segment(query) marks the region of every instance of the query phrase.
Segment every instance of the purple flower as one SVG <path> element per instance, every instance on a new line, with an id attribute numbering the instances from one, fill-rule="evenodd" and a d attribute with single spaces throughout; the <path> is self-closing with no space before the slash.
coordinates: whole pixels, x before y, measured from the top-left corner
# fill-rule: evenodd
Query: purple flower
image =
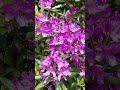
<path id="1" fill-rule="evenodd" d="M 17 90 L 33 90 L 34 88 L 35 81 L 34 76 L 34 69 L 33 71 L 27 72 L 23 72 L 21 76 L 22 77 L 16 78 L 15 77 L 12 81 L 14 85 L 14 89 Z"/>
<path id="2" fill-rule="evenodd" d="M 86 48 L 85 55 L 86 53 L 86 58 L 88 62 L 89 66 L 92 66 L 95 62 L 96 61 L 95 56 L 96 55 L 94 50 Z"/>
<path id="3" fill-rule="evenodd" d="M 89 68 L 86 74 L 87 75 L 86 78 L 87 82 L 88 81 L 92 78 L 94 80 L 99 84 L 104 84 L 104 74 L 103 67 L 99 65 L 95 65 L 90 67 Z"/>
<path id="4" fill-rule="evenodd" d="M 85 76 L 85 70 L 83 70 L 78 74 L 81 76 Z"/>
<path id="5" fill-rule="evenodd" d="M 66 57 L 70 59 L 72 63 L 71 66 L 72 66 L 72 64 L 76 67 L 78 67 L 81 69 L 80 76 L 85 76 L 85 66 L 84 57 L 85 39 L 85 34 L 84 30 L 81 29 L 79 25 L 76 24 L 76 23 L 69 19 L 65 18 L 58 18 L 54 16 L 48 19 L 45 14 L 39 13 L 40 14 L 36 15 L 35 20 L 36 25 L 35 28 L 37 35 L 42 35 L 42 37 L 47 37 L 49 36 L 50 38 L 48 42 L 46 42 L 49 48 L 48 50 L 50 53 L 49 55 L 44 57 L 44 58 L 40 60 L 40 69 L 41 67 L 40 74 L 42 78 L 43 78 L 45 83 L 50 82 L 50 81 L 57 82 L 61 80 L 61 79 L 65 79 L 66 81 L 66 77 L 71 75 L 69 66 L 70 66 L 68 62 L 66 61 Z M 71 11 L 75 9 L 71 7 Z"/>
<path id="6" fill-rule="evenodd" d="M 40 74 L 41 76 L 45 81 L 46 84 L 49 80 L 48 78 L 50 78 L 50 81 L 55 81 L 55 82 L 59 81 L 64 78 L 65 80 L 66 78 L 66 77 L 71 75 L 70 71 L 69 64 L 66 60 L 67 59 L 60 57 L 58 52 L 51 52 L 50 55 L 47 56 L 40 60 L 40 69 L 41 67 Z"/>
<path id="7" fill-rule="evenodd" d="M 40 23 L 47 22 L 48 20 L 46 15 L 40 12 L 39 14 L 35 16 L 35 21 L 36 25 Z"/>
<path id="8" fill-rule="evenodd" d="M 48 90 L 54 90 L 51 84 L 48 88 Z"/>
<path id="9" fill-rule="evenodd" d="M 75 23 L 70 23 L 69 26 L 71 29 L 69 29 L 73 32 L 79 31 L 81 29 L 80 26 Z"/>
<path id="10" fill-rule="evenodd" d="M 117 64 L 117 60 L 115 56 L 118 52 L 119 54 L 120 49 L 118 44 L 113 42 L 112 42 L 107 45 L 97 45 L 96 48 L 97 52 L 96 59 L 97 61 L 105 64 L 106 63 L 107 63 L 112 66 L 118 65 Z"/>
<path id="11" fill-rule="evenodd" d="M 46 10 L 47 9 L 50 9 L 52 4 L 54 3 L 53 0 L 39 0 L 39 6 L 44 6 Z"/>
<path id="12" fill-rule="evenodd" d="M 79 54 L 75 53 L 71 55 L 70 60 L 73 60 L 78 61 L 79 56 L 77 55 Z"/>
<path id="13" fill-rule="evenodd" d="M 71 6 L 69 10 L 65 15 L 65 18 L 71 18 L 72 17 L 74 13 L 79 11 L 79 8 L 77 8 L 73 6 Z"/>

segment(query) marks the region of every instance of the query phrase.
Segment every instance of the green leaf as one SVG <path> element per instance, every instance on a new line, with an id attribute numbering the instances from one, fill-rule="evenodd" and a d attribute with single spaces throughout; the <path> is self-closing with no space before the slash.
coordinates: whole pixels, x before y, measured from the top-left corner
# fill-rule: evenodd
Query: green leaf
<path id="1" fill-rule="evenodd" d="M 5 90 L 3 84 L 1 87 L 1 90 Z"/>
<path id="2" fill-rule="evenodd" d="M 14 90 L 12 82 L 8 79 L 6 78 L 1 77 L 0 80 L 0 81 L 2 84 L 3 85 L 8 89 L 6 90 Z"/>
<path id="3" fill-rule="evenodd" d="M 15 64 L 15 58 L 14 60 L 15 56 L 15 48 L 11 47 L 8 49 L 9 50 L 5 52 L 4 62 L 8 65 L 10 66 L 14 66 Z"/>
<path id="4" fill-rule="evenodd" d="M 106 72 L 113 72 L 118 71 L 119 73 L 120 69 L 120 64 L 119 64 L 115 66 L 112 66 L 104 65 L 104 68 Z"/>
<path id="5" fill-rule="evenodd" d="M 13 3 L 15 1 L 13 0 L 3 0 L 4 3 Z"/>
<path id="6" fill-rule="evenodd" d="M 77 83 L 80 87 L 84 87 L 85 85 L 84 78 L 80 79 L 80 81 L 77 77 Z"/>
<path id="7" fill-rule="evenodd" d="M 80 0 L 75 0 L 75 2 L 80 2 Z"/>
<path id="8" fill-rule="evenodd" d="M 40 64 L 40 60 L 39 59 L 35 59 L 35 61 L 39 64 Z"/>
<path id="9" fill-rule="evenodd" d="M 62 89 L 59 83 L 56 85 L 56 89 L 54 90 L 62 90 Z"/>
<path id="10" fill-rule="evenodd" d="M 105 81 L 110 84 L 115 85 L 116 85 L 120 86 L 120 79 L 115 77 L 105 77 Z"/>
<path id="11" fill-rule="evenodd" d="M 35 63 L 35 69 L 38 70 L 39 70 L 39 65 L 36 61 Z"/>
<path id="12" fill-rule="evenodd" d="M 36 86 L 35 89 L 35 90 L 39 90 L 45 86 L 43 82 L 42 82 Z"/>
<path id="13" fill-rule="evenodd" d="M 20 77 L 21 74 L 20 71 L 19 71 L 15 69 L 14 70 L 12 73 L 12 75 L 16 77 Z"/>
<path id="14" fill-rule="evenodd" d="M 33 36 L 34 35 L 34 31 L 31 31 L 26 34 L 26 38 L 29 38 Z"/>
<path id="15" fill-rule="evenodd" d="M 13 72 L 14 69 L 12 68 L 7 68 L 4 72 L 4 74 L 2 76 L 8 75 L 9 73 Z"/>
<path id="16" fill-rule="evenodd" d="M 78 75 L 80 73 L 80 69 L 77 67 L 73 67 L 71 70 L 72 76 Z"/>
<path id="17" fill-rule="evenodd" d="M 39 14 L 38 9 L 37 5 L 36 7 L 35 5 L 35 15 L 38 15 Z"/>
<path id="18" fill-rule="evenodd" d="M 57 90 L 68 90 L 64 83 L 61 81 L 58 83 L 57 82 L 56 89 Z"/>
<path id="19" fill-rule="evenodd" d="M 63 82 L 62 83 L 62 80 L 60 84 L 63 90 L 67 90 L 67 88 Z"/>
<path id="20" fill-rule="evenodd" d="M 114 2 L 116 6 L 120 6 L 120 0 L 115 0 Z"/>
<path id="21" fill-rule="evenodd" d="M 5 26 L 5 22 L 4 18 L 0 17 L 0 28 Z"/>
<path id="22" fill-rule="evenodd" d="M 19 37 L 17 35 L 14 39 L 14 43 L 18 51 L 21 51 L 22 47 L 23 47 L 22 42 L 21 42 Z"/>
<path id="23" fill-rule="evenodd" d="M 35 76 L 36 81 L 37 80 L 41 79 L 40 74 L 39 76 Z"/>
<path id="24" fill-rule="evenodd" d="M 66 0 L 55 0 L 58 2 L 66 2 Z"/>
<path id="25" fill-rule="evenodd" d="M 44 6 L 41 6 L 40 12 L 41 11 L 43 14 L 44 10 Z"/>
<path id="26" fill-rule="evenodd" d="M 62 4 L 60 4 L 56 6 L 51 9 L 56 9 L 62 7 Z"/>
<path id="27" fill-rule="evenodd" d="M 7 33 L 9 31 L 7 29 L 3 27 L 4 28 L 0 28 L 0 35 L 3 35 Z"/>

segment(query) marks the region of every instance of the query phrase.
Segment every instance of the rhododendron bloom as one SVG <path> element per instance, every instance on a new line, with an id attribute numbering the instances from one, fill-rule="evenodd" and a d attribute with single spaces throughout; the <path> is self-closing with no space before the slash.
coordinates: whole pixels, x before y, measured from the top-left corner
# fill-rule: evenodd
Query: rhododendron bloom
<path id="1" fill-rule="evenodd" d="M 43 78 L 45 83 L 49 82 L 50 81 L 57 82 L 61 80 L 61 79 L 65 79 L 66 81 L 66 77 L 71 75 L 71 74 L 70 70 L 73 63 L 74 66 L 80 68 L 81 70 L 78 75 L 83 76 L 85 76 L 85 71 L 84 67 L 85 65 L 83 61 L 85 44 L 85 33 L 78 24 L 69 19 L 62 17 L 64 18 L 59 18 L 54 16 L 47 18 L 45 14 L 39 13 L 35 18 L 36 24 L 35 28 L 37 35 L 42 35 L 42 38 L 47 37 L 49 37 L 49 39 L 46 43 L 48 47 L 48 51 L 50 54 L 42 59 L 40 59 L 40 74 L 42 78 Z M 66 56 L 67 57 L 69 57 L 69 60 L 70 62 L 67 62 Z M 72 62 L 74 62 L 70 65 L 69 65 L 71 61 Z M 62 56 L 65 55 L 65 57 Z"/>
<path id="2" fill-rule="evenodd" d="M 50 9 L 52 4 L 53 4 L 53 0 L 39 0 L 39 4 L 40 6 L 44 6 L 46 9 Z"/>
<path id="3" fill-rule="evenodd" d="M 66 60 L 67 59 L 60 57 L 58 52 L 51 52 L 50 55 L 44 57 L 44 59 L 41 59 L 40 62 L 41 62 L 40 66 L 41 70 L 40 69 L 40 74 L 45 81 L 45 84 L 48 80 L 49 75 L 50 77 L 50 81 L 55 81 L 55 82 L 59 81 L 64 78 L 65 80 L 66 78 L 66 76 L 70 76 L 71 75 L 70 71 L 69 64 Z"/>

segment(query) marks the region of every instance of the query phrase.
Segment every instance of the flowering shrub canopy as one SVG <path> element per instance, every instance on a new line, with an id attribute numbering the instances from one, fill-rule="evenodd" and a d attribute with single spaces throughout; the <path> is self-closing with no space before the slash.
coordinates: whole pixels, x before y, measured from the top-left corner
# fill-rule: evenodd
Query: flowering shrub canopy
<path id="1" fill-rule="evenodd" d="M 57 0 L 56 1 L 50 0 L 40 0 L 38 1 L 37 1 L 35 17 L 35 22 L 36 42 L 36 59 L 38 62 L 40 59 L 40 62 L 35 64 L 40 69 L 36 70 L 36 74 L 39 73 L 37 76 L 41 75 L 40 76 L 41 78 L 41 82 L 37 81 L 37 84 L 36 89 L 39 85 L 43 80 L 43 82 L 45 86 L 51 86 L 52 89 L 56 88 L 64 88 L 58 86 L 62 84 L 66 89 L 69 88 L 73 89 L 72 88 L 76 87 L 76 89 L 83 88 L 85 87 L 79 84 L 84 83 L 85 69 L 85 64 L 84 60 L 85 56 L 84 57 L 85 39 L 84 22 L 82 19 L 81 21 L 79 20 L 85 16 L 82 16 L 84 13 L 78 8 L 79 4 L 77 6 L 78 1 L 74 2 L 76 5 L 72 5 L 72 2 L 67 1 L 63 1 Z M 69 86 L 73 85 L 72 84 L 72 83 L 68 81 L 72 79 L 73 83 L 78 83 L 74 85 L 76 86 L 70 87 L 68 87 L 67 82 L 69 82 Z M 84 6 L 83 2 L 82 0 L 80 8 L 81 6 L 82 9 Z M 68 8 L 67 5 L 61 5 L 64 4 L 68 4 Z M 78 14 L 80 13 L 83 13 L 82 15 Z M 43 47 L 42 49 L 41 45 L 42 43 Z M 43 50 L 39 52 L 38 53 L 39 50 Z M 67 8 L 66 10 L 64 9 Z M 77 14 L 79 15 L 74 15 Z M 44 56 L 43 54 L 44 52 Z"/>

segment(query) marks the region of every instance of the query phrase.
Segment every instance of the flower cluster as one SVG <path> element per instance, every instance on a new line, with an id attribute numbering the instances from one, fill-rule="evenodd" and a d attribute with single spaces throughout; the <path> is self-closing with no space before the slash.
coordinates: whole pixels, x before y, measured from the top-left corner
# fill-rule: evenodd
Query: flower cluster
<path id="1" fill-rule="evenodd" d="M 45 83 L 48 82 L 49 78 L 52 77 L 51 80 L 52 81 L 60 81 L 62 77 L 63 78 L 66 79 L 66 75 L 67 76 L 71 75 L 70 70 L 70 68 L 68 68 L 69 64 L 66 60 L 65 58 L 60 57 L 58 52 L 51 52 L 49 56 L 43 57 L 45 58 L 41 60 L 40 66 L 42 69 L 40 73 L 41 77 L 45 79 Z"/>
<path id="2" fill-rule="evenodd" d="M 69 11 L 67 13 L 66 11 L 65 18 L 67 17 L 68 18 L 72 18 L 72 15 L 80 10 L 78 9 L 80 8 L 76 8 L 73 6 L 71 6 Z"/>
<path id="3" fill-rule="evenodd" d="M 40 12 L 35 16 L 35 26 L 36 34 L 38 35 L 42 35 L 42 37 L 50 37 L 50 39 L 47 43 L 49 50 L 47 51 L 54 53 L 49 55 L 42 60 L 40 60 L 41 63 L 39 67 L 43 69 L 39 72 L 41 72 L 41 76 L 47 81 L 49 77 L 47 76 L 51 76 L 51 81 L 60 81 L 62 79 L 61 77 L 69 76 L 70 74 L 70 68 L 68 66 L 74 65 L 76 68 L 76 66 L 80 68 L 81 69 L 80 76 L 84 76 L 85 74 L 85 63 L 83 59 L 84 59 L 84 55 L 85 41 L 85 34 L 84 30 L 81 29 L 80 26 L 68 18 L 62 17 L 64 18 L 58 18 L 54 16 L 53 16 L 49 18 L 44 14 Z M 58 61 L 60 65 L 63 64 L 62 68 L 63 67 L 66 67 L 61 71 L 65 71 L 63 72 L 62 72 L 58 70 L 56 72 L 56 66 L 59 67 L 58 63 Z M 63 59 L 61 58 L 65 55 L 67 57 L 69 57 L 69 62 L 72 61 L 73 63 L 69 65 L 70 64 L 66 64 L 65 66 L 65 62 L 67 63 L 66 59 L 65 58 Z M 51 64 L 51 63 L 56 63 L 52 65 Z M 73 12 L 70 9 L 71 13 Z M 56 55 L 60 54 L 59 55 L 59 56 Z M 69 74 L 66 74 L 67 72 Z M 55 53 L 57 52 L 58 54 Z M 44 64 L 45 62 L 45 66 Z M 66 73 L 64 74 L 62 73 Z M 51 75 L 52 73 L 52 76 Z"/>
<path id="4" fill-rule="evenodd" d="M 53 4 L 53 0 L 39 0 L 39 6 L 44 6 L 46 10 L 47 9 L 50 9 L 52 4 Z"/>
<path id="5" fill-rule="evenodd" d="M 35 19 L 36 25 L 36 32 L 39 36 L 40 33 L 44 37 L 50 36 L 50 41 L 48 42 L 49 50 L 50 51 L 60 51 L 58 52 L 62 54 L 65 53 L 72 53 L 73 55 L 77 55 L 77 53 L 83 54 L 84 53 L 85 41 L 84 39 L 85 37 L 84 31 L 80 28 L 80 26 L 70 20 L 64 19 L 66 18 L 61 18 L 61 19 L 56 17 L 52 17 L 48 20 L 46 16 L 47 15 L 45 15 L 41 13 L 39 13 L 38 17 L 37 15 Z"/>

